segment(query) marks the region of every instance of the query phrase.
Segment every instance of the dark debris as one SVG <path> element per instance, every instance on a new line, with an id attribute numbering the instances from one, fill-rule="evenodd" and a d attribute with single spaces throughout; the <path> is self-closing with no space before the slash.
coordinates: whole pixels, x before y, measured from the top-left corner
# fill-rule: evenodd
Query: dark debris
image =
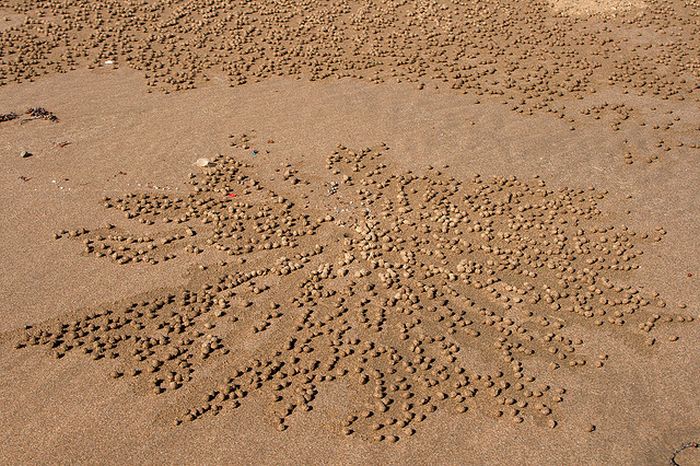
<path id="1" fill-rule="evenodd" d="M 42 107 L 32 107 L 26 110 L 25 115 L 28 115 L 28 118 L 22 119 L 20 124 L 26 123 L 25 122 L 37 119 L 44 119 L 53 122 L 57 122 L 59 121 L 58 117 L 54 113 L 49 111 Z M 0 123 L 14 120 L 19 118 L 21 116 L 14 112 L 10 112 L 5 114 L 0 114 Z"/>
<path id="2" fill-rule="evenodd" d="M 16 113 L 12 112 L 5 114 L 0 114 L 0 123 L 13 120 L 19 117 L 18 116 Z"/>
<path id="3" fill-rule="evenodd" d="M 54 122 L 58 122 L 58 117 L 53 113 L 49 111 L 42 107 L 35 107 L 27 109 L 26 113 L 33 119 L 45 119 Z"/>

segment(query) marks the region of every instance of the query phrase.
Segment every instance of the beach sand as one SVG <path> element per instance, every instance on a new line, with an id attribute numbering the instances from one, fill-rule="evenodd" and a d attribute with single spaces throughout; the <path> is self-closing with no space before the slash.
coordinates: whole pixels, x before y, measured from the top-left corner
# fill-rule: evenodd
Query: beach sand
<path id="1" fill-rule="evenodd" d="M 39 9 L 22 2 L 0 2 L 0 114 L 15 116 L 0 122 L 0 211 L 1 313 L 0 333 L 0 457 L 3 463 L 243 463 L 698 464 L 700 435 L 698 246 L 695 236 L 700 220 L 697 37 L 692 19 L 698 7 L 680 2 L 632 2 L 573 13 L 564 6 L 510 2 L 497 8 L 437 2 L 367 2 L 362 6 L 315 1 L 305 10 L 286 3 L 246 2 L 217 10 L 201 2 L 151 7 L 107 2 L 102 10 L 78 1 Z"/>

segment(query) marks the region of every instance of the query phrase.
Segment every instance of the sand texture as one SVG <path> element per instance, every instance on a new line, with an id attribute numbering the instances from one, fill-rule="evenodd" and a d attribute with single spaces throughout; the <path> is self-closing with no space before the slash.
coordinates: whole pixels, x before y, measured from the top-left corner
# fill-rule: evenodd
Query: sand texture
<path id="1" fill-rule="evenodd" d="M 691 1 L 487 2 L 399 1 L 39 2 L 0 0 L 0 259 L 4 273 L 0 275 L 0 461 L 4 464 L 68 463 L 167 464 L 700 464 L 700 250 L 697 233 L 700 222 L 700 31 L 697 5 Z"/>

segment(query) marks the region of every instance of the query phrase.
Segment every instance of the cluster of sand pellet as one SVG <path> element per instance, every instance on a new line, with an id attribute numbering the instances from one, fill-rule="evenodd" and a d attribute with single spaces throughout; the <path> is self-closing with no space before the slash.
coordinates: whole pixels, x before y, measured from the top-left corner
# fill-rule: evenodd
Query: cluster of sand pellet
<path id="1" fill-rule="evenodd" d="M 673 327 L 695 319 L 684 305 L 673 310 L 656 294 L 633 284 L 642 244 L 660 240 L 666 231 L 658 227 L 651 235 L 607 222 L 597 203 L 606 194 L 593 188 L 549 188 L 543 180 L 508 177 L 455 179 L 440 168 L 410 171 L 391 169 L 386 145 L 355 151 L 340 145 L 327 159 L 323 174 L 287 165 L 274 169 L 274 177 L 262 177 L 248 146 L 235 143 L 230 156 L 216 155 L 207 166 L 190 175 L 191 192 L 180 197 L 144 192 L 104 200 L 106 208 L 122 210 L 127 218 L 151 228 L 150 233 L 137 235 L 112 227 L 69 230 L 66 235 L 84 239 L 85 253 L 126 263 L 157 263 L 180 254 L 212 253 L 184 287 L 163 290 L 23 330 L 15 347 L 47 346 L 56 358 L 79 351 L 96 360 L 114 360 L 105 364 L 112 377 L 132 379 L 138 387 L 161 397 L 182 389 L 179 411 L 172 414 L 176 425 L 214 415 L 247 401 L 262 404 L 278 430 L 286 430 L 293 415 L 313 409 L 317 394 L 333 383 L 348 391 L 346 416 L 337 420 L 338 432 L 370 441 L 393 442 L 412 436 L 428 416 L 440 409 L 464 417 L 475 411 L 515 423 L 530 422 L 555 429 L 567 393 L 558 376 L 571 370 L 604 377 L 607 360 L 616 357 L 587 342 L 586 335 L 601 332 L 635 346 L 678 340 Z"/>
<path id="2" fill-rule="evenodd" d="M 612 0 L 579 2 L 510 0 L 505 2 L 376 0 L 357 2 L 318 0 L 302 3 L 291 1 L 124 2 L 112 0 L 96 3 L 83 0 L 32 2 L 0 0 L 0 83 L 31 81 L 50 73 L 60 73 L 84 67 L 114 69 L 124 65 L 143 73 L 147 86 L 167 93 L 194 88 L 215 78 L 235 86 L 277 77 L 314 80 L 350 78 L 373 83 L 410 83 L 418 89 L 433 88 L 464 94 L 465 103 L 495 102 L 524 116 L 544 112 L 562 120 L 572 132 L 590 123 L 601 129 L 645 135 L 628 142 L 618 155 L 628 165 L 640 160 L 652 163 L 671 150 L 700 148 L 698 123 L 683 110 L 696 105 L 700 70 L 700 34 L 695 3 L 675 0 L 649 2 Z M 675 104 L 672 125 L 661 115 Z"/>
<path id="3" fill-rule="evenodd" d="M 31 80 L 50 72 L 63 72 L 83 66 L 128 66 L 143 72 L 149 86 L 169 91 L 187 89 L 215 76 L 224 76 L 234 85 L 277 76 L 303 76 L 309 80 L 350 77 L 377 82 L 412 82 L 421 87 L 436 84 L 474 95 L 494 95 L 528 113 L 537 110 L 563 112 L 562 97 L 576 97 L 613 87 L 630 93 L 682 100 L 697 90 L 699 43 L 694 4 L 678 1 L 660 1 L 616 18 L 563 18 L 545 1 L 511 1 L 492 4 L 474 1 L 443 1 L 374 0 L 359 2 L 317 0 L 301 3 L 293 1 L 126 2 L 111 0 L 97 3 L 81 0 L 36 2 L 0 0 L 0 10 L 24 17 L 24 21 L 0 31 L 0 83 Z"/>

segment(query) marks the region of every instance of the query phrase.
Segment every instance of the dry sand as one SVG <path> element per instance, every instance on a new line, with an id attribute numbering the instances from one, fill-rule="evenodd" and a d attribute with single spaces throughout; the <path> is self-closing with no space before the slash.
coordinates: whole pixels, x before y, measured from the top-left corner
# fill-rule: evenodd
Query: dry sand
<path id="1" fill-rule="evenodd" d="M 0 459 L 5 463 L 359 463 L 698 464 L 700 349 L 697 227 L 700 223 L 697 5 L 687 2 L 591 2 L 585 11 L 548 3 L 336 2 L 286 2 L 101 4 L 0 2 L 0 157 L 2 186 L 0 231 L 1 299 Z"/>

